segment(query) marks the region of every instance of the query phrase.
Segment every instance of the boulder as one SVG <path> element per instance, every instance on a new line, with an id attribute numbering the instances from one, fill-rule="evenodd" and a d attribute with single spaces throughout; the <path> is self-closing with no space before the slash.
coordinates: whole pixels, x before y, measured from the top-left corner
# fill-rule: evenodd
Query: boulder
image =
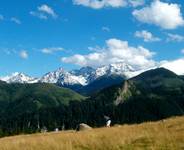
<path id="1" fill-rule="evenodd" d="M 93 128 L 88 125 L 83 123 L 82 123 L 78 125 L 76 130 L 79 131 L 91 130 Z"/>

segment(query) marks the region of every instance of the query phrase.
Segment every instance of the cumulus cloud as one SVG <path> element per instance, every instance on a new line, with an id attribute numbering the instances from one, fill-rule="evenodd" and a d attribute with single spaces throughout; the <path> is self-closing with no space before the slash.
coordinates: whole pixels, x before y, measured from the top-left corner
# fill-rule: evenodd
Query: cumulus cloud
<path id="1" fill-rule="evenodd" d="M 73 3 L 76 5 L 81 5 L 87 7 L 89 7 L 95 9 L 100 9 L 106 7 L 115 7 L 113 8 L 123 7 L 127 5 L 127 1 L 125 0 L 73 0 Z"/>
<path id="2" fill-rule="evenodd" d="M 145 0 L 129 0 L 129 2 L 128 0 L 129 4 L 133 6 L 134 7 L 140 6 L 145 4 Z"/>
<path id="3" fill-rule="evenodd" d="M 48 54 L 53 54 L 55 52 L 61 51 L 65 50 L 61 47 L 52 47 L 48 48 L 44 48 L 40 51 L 43 53 Z"/>
<path id="4" fill-rule="evenodd" d="M 15 23 L 20 25 L 21 23 L 21 21 L 17 18 L 16 17 L 12 17 L 10 20 Z"/>
<path id="5" fill-rule="evenodd" d="M 183 68 L 184 64 L 184 58 L 180 58 L 182 59 L 179 59 L 171 61 L 162 61 L 160 67 L 163 67 L 172 71 L 179 75 L 184 75 L 184 66 Z"/>
<path id="6" fill-rule="evenodd" d="M 153 34 L 152 33 L 145 30 L 141 30 L 143 31 L 136 31 L 134 35 L 134 36 L 140 38 L 144 38 L 142 39 L 146 42 L 154 42 L 162 40 L 161 39 L 157 37 L 153 36 Z"/>
<path id="7" fill-rule="evenodd" d="M 165 41 L 169 42 L 171 41 L 174 42 L 183 42 L 184 40 L 184 36 L 181 35 L 168 33 L 167 36 L 168 34 L 167 40 Z"/>
<path id="8" fill-rule="evenodd" d="M 45 4 L 43 5 L 42 5 L 39 7 L 38 8 L 39 11 L 47 14 L 50 15 L 55 18 L 56 16 L 57 18 L 57 15 L 52 8 Z"/>
<path id="9" fill-rule="evenodd" d="M 145 1 L 146 0 L 73 0 L 73 3 L 76 5 L 81 5 L 87 7 L 89 7 L 95 9 L 99 9 L 108 7 L 117 8 L 121 7 L 130 6 L 136 7 L 142 5 L 144 5 Z"/>
<path id="10" fill-rule="evenodd" d="M 28 58 L 28 54 L 26 50 L 22 50 L 21 52 L 20 50 L 19 56 L 24 59 L 27 59 Z"/>
<path id="11" fill-rule="evenodd" d="M 102 31 L 109 32 L 111 31 L 109 27 L 103 26 L 102 29 Z"/>
<path id="12" fill-rule="evenodd" d="M 151 24 L 155 24 L 155 25 L 160 27 L 164 29 L 174 29 L 180 26 L 183 26 L 184 24 L 184 20 L 181 12 L 180 7 L 178 4 L 168 3 L 161 2 L 160 0 L 154 0 L 156 1 L 152 2 L 150 6 L 142 8 L 143 9 L 138 10 L 134 10 L 132 14 L 133 14 L 134 17 L 141 22 Z"/>
<path id="13" fill-rule="evenodd" d="M 47 20 L 49 16 L 53 18 L 57 18 L 57 14 L 55 12 L 52 8 L 45 4 L 44 4 L 40 6 L 39 6 L 36 11 L 32 11 L 31 10 L 30 15 L 37 17 L 41 19 Z"/>
<path id="14" fill-rule="evenodd" d="M 77 54 L 70 57 L 65 57 L 61 58 L 62 62 L 76 64 L 76 65 L 85 66 L 92 66 L 96 67 L 98 66 L 105 65 L 113 63 L 123 62 L 128 64 L 132 66 L 137 69 L 147 69 L 147 68 L 155 66 L 155 61 L 151 59 L 155 53 L 141 46 L 135 47 L 133 47 L 129 46 L 127 41 L 123 41 L 118 39 L 110 39 L 106 41 L 106 47 L 104 48 L 102 48 L 101 52 L 95 52 L 85 55 L 83 55 Z"/>
<path id="15" fill-rule="evenodd" d="M 88 47 L 88 50 L 95 52 L 102 52 L 106 49 L 99 46 L 94 46 L 96 47 Z"/>
<path id="16" fill-rule="evenodd" d="M 31 11 L 30 14 L 31 15 L 39 18 L 45 20 L 49 19 L 48 18 L 46 15 L 38 12 Z"/>
<path id="17" fill-rule="evenodd" d="M 183 50 L 182 48 L 181 53 L 184 54 L 184 49 Z"/>

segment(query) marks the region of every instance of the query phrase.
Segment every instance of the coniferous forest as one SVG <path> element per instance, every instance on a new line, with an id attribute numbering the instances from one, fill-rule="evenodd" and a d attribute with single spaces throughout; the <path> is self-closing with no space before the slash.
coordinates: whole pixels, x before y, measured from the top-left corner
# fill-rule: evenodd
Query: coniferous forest
<path id="1" fill-rule="evenodd" d="M 83 96 L 69 89 L 60 87 L 56 85 L 39 83 L 35 84 L 8 84 L 4 82 L 0 82 L 0 136 L 6 136 L 25 133 L 31 133 L 40 132 L 42 128 L 47 128 L 48 131 L 52 131 L 56 128 L 63 129 L 75 129 L 79 123 L 85 123 L 93 127 L 98 127 L 105 126 L 105 121 L 104 116 L 109 116 L 111 119 L 113 124 L 121 124 L 126 123 L 131 124 L 154 120 L 159 120 L 173 116 L 183 115 L 184 111 L 184 81 L 182 77 L 178 76 L 172 72 L 162 68 L 151 70 L 143 73 L 138 76 L 101 90 L 89 96 Z"/>

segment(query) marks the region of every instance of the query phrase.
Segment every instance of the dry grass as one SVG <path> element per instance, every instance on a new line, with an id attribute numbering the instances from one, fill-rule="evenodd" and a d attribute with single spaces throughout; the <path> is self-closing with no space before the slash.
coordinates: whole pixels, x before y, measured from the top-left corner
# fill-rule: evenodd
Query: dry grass
<path id="1" fill-rule="evenodd" d="M 79 132 L 69 131 L 57 133 L 36 134 L 32 135 L 25 135 L 10 137 L 0 139 L 0 150 L 122 150 L 120 149 L 127 150 L 137 150 L 141 149 L 154 150 L 180 150 L 184 149 L 184 117 L 177 117 L 166 120 L 158 122 L 150 122 L 137 125 L 125 125 L 116 127 L 108 128 L 102 128 L 94 129 L 90 131 L 85 131 Z"/>

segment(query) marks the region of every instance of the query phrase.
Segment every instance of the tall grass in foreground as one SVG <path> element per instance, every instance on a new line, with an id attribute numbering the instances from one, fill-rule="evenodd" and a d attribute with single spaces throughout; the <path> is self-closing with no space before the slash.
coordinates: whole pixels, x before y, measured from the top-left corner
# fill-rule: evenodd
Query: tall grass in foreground
<path id="1" fill-rule="evenodd" d="M 0 150 L 122 150 L 120 149 L 127 150 L 131 150 L 135 149 L 137 150 L 141 149 L 156 150 L 158 149 L 163 150 L 180 150 L 184 149 L 184 117 L 177 117 L 166 120 L 157 122 L 150 122 L 137 125 L 126 125 L 118 126 L 110 128 L 101 128 L 95 129 L 88 131 L 84 131 L 80 132 L 70 131 L 55 133 L 38 134 L 30 135 L 25 135 L 9 137 L 0 139 Z"/>

